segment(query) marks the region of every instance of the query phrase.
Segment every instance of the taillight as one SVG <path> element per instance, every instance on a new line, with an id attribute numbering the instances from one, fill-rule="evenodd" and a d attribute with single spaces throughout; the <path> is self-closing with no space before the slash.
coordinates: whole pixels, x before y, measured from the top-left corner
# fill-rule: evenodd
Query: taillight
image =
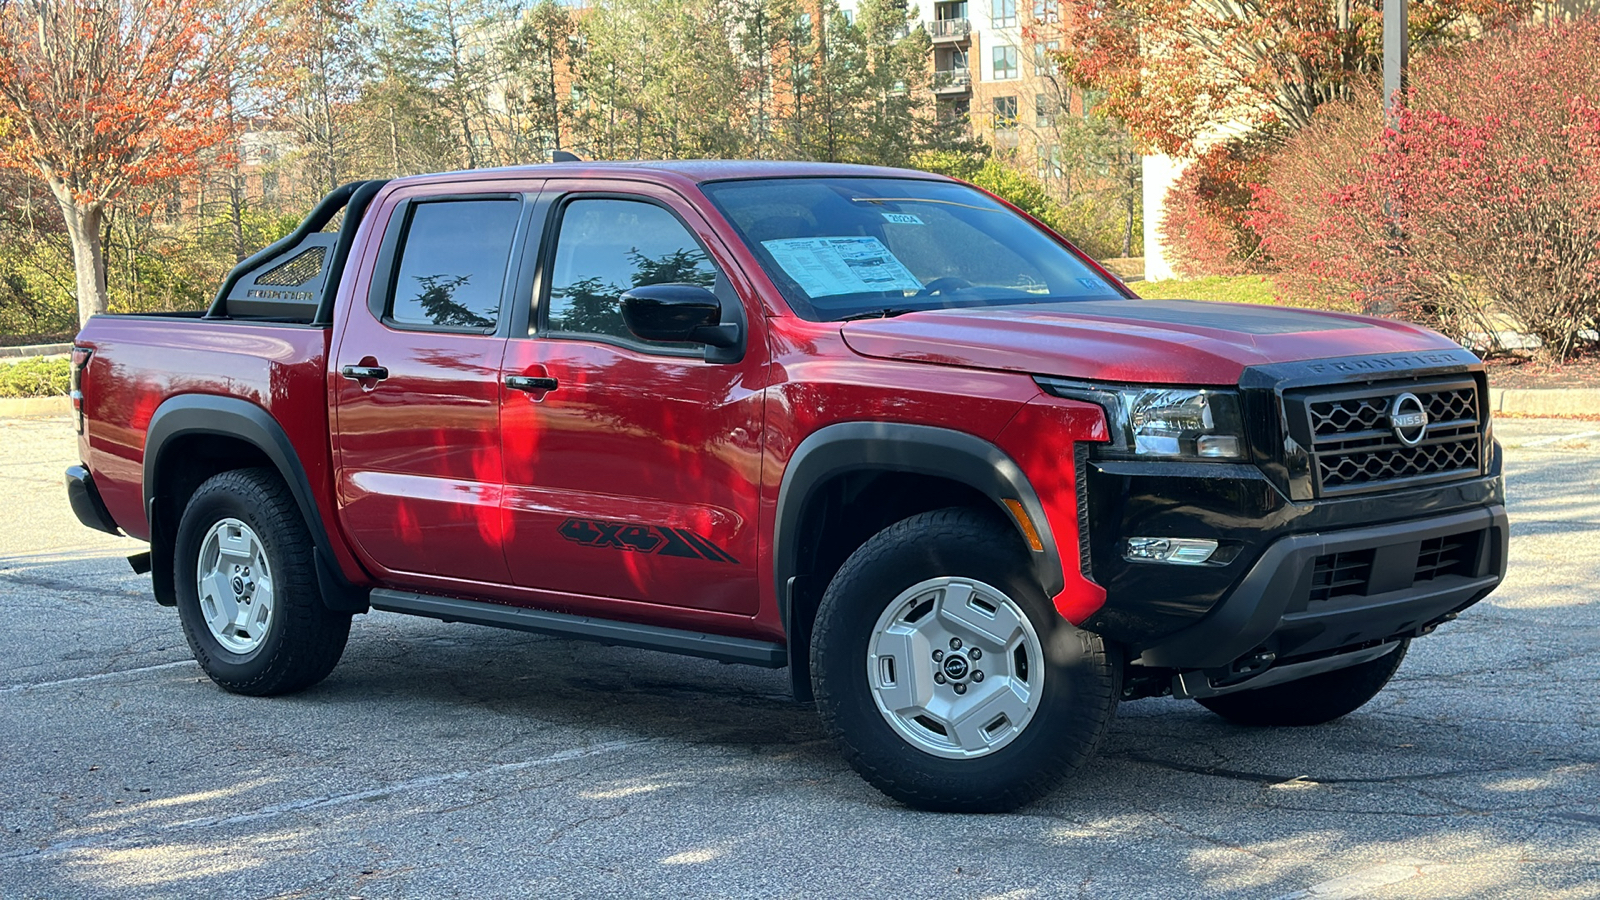
<path id="1" fill-rule="evenodd" d="M 83 404 L 84 398 L 82 387 L 83 374 L 94 352 L 91 348 L 74 346 L 71 352 L 70 381 L 69 395 L 79 434 L 83 433 L 85 424 Z"/>

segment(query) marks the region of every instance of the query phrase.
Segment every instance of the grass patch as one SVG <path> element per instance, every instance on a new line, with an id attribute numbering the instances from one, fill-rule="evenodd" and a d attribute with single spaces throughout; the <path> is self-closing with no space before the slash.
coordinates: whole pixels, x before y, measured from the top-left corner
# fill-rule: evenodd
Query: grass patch
<path id="1" fill-rule="evenodd" d="M 70 360 L 65 357 L 51 358 L 26 358 L 15 361 L 0 360 L 0 398 L 27 398 L 60 396 L 68 393 L 70 385 Z"/>
<path id="2" fill-rule="evenodd" d="M 1129 285 L 1135 292 L 1145 299 L 1185 299 L 1308 308 L 1350 313 L 1363 312 L 1354 300 L 1319 302 L 1308 299 L 1280 302 L 1276 297 L 1277 289 L 1269 277 L 1261 275 L 1242 275 L 1238 276 L 1212 276 L 1194 279 L 1172 279 L 1150 282 L 1137 282 Z"/>
<path id="3" fill-rule="evenodd" d="M 1130 286 L 1141 296 L 1148 299 L 1183 299 L 1275 305 L 1274 287 L 1267 277 L 1259 275 L 1213 276 L 1194 279 L 1172 279 L 1150 282 L 1137 282 Z"/>

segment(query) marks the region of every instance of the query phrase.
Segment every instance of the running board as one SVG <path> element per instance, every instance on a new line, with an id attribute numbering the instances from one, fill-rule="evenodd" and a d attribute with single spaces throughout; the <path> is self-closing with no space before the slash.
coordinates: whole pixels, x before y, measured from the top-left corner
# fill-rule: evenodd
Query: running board
<path id="1" fill-rule="evenodd" d="M 434 618 L 447 622 L 461 622 L 598 642 L 603 644 L 655 650 L 734 663 L 750 664 L 770 668 L 787 666 L 786 648 L 780 644 L 586 616 L 580 616 L 499 604 L 440 597 L 387 589 L 374 589 L 370 596 L 370 606 L 375 609 Z"/>

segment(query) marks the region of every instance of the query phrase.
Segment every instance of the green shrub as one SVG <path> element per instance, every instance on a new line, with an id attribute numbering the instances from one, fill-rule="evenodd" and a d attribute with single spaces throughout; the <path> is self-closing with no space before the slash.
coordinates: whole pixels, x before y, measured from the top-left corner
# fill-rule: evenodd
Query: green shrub
<path id="1" fill-rule="evenodd" d="M 18 398 L 58 396 L 67 394 L 70 386 L 70 360 L 63 357 L 47 358 L 28 358 L 13 362 L 0 360 L 0 398 Z"/>

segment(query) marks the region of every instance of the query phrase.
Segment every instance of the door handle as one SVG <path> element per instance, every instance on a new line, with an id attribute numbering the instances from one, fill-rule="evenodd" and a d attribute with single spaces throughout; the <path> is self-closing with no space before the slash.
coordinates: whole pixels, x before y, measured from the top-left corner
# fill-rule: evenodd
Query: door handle
<path id="1" fill-rule="evenodd" d="M 389 375 L 387 368 L 380 366 L 348 365 L 341 368 L 341 375 L 345 378 L 357 381 L 369 380 L 378 381 L 386 379 Z"/>
<path id="2" fill-rule="evenodd" d="M 545 392 L 557 389 L 560 384 L 555 377 L 540 376 L 512 375 L 505 377 L 504 382 L 506 386 L 512 389 L 528 392 Z"/>

